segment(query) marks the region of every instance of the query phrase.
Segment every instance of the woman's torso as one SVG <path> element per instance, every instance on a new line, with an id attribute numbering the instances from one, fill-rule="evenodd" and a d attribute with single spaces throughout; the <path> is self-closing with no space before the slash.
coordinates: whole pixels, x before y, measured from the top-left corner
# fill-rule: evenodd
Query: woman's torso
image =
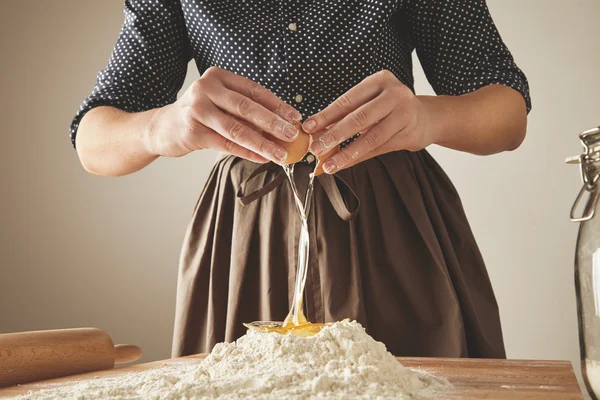
<path id="1" fill-rule="evenodd" d="M 413 43 L 402 13 L 402 0 L 340 1 L 319 0 L 315 1 L 241 0 L 182 0 L 181 4 L 192 53 L 201 73 L 211 66 L 218 66 L 258 82 L 295 107 L 306 117 L 319 111 L 366 77 L 383 69 L 390 70 L 409 87 L 413 86 L 411 55 Z"/>

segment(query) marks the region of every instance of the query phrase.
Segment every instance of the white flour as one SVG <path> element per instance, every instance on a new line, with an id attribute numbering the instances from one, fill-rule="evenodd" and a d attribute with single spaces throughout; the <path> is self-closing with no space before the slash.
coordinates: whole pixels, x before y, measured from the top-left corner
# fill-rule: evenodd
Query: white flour
<path id="1" fill-rule="evenodd" d="M 118 377 L 100 378 L 66 387 L 55 388 L 20 396 L 20 400 L 54 399 L 58 398 L 69 399 L 209 399 L 220 397 L 230 399 L 252 398 L 257 399 L 336 399 L 340 398 L 407 399 L 416 396 L 431 396 L 440 391 L 449 389 L 451 385 L 446 381 L 424 373 L 410 370 L 402 366 L 386 349 L 384 345 L 366 334 L 361 325 L 355 322 L 339 322 L 330 327 L 326 327 L 316 336 L 305 338 L 275 333 L 263 333 L 251 331 L 234 343 L 222 343 L 217 345 L 206 359 L 189 364 L 173 365 Z"/>

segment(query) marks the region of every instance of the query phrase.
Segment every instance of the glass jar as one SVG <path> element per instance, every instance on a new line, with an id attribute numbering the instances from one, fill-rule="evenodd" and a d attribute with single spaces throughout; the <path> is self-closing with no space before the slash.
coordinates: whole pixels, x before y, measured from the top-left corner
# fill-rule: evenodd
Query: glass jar
<path id="1" fill-rule="evenodd" d="M 571 209 L 570 217 L 572 221 L 580 223 L 576 249 L 575 266 L 575 280 L 579 327 L 581 365 L 585 383 L 588 391 L 594 400 L 598 400 L 600 396 L 600 217 L 598 207 L 600 195 L 600 127 L 580 133 L 580 137 L 584 150 L 583 154 L 567 159 L 567 163 L 579 163 L 583 185 Z"/>

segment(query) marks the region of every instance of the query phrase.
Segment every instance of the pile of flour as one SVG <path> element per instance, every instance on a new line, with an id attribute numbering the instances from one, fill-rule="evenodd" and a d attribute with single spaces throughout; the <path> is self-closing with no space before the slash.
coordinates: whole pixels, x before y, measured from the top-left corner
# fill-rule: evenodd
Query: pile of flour
<path id="1" fill-rule="evenodd" d="M 446 381 L 424 373 L 405 368 L 386 350 L 385 346 L 368 335 L 359 323 L 343 321 L 325 328 L 318 334 L 309 338 L 251 331 L 234 343 L 219 343 L 206 359 L 189 364 L 173 365 L 117 377 L 99 378 L 69 386 L 32 392 L 17 399 L 109 399 L 213 399 L 219 397 L 230 399 L 252 398 L 257 399 L 328 399 L 351 398 L 406 399 L 418 396 L 428 397 L 450 388 L 450 384 Z"/>

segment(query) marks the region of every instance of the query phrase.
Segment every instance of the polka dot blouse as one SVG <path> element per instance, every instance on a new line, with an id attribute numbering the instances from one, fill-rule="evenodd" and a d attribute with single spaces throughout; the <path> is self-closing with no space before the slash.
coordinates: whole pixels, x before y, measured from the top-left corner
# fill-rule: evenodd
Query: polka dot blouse
<path id="1" fill-rule="evenodd" d="M 525 98 L 528 110 L 531 106 L 527 81 L 502 41 L 484 0 L 184 0 L 125 0 L 125 20 L 107 67 L 98 73 L 96 86 L 81 106 L 71 125 L 70 136 L 74 146 L 79 122 L 86 112 L 97 106 L 108 105 L 130 112 L 139 112 L 164 106 L 175 101 L 184 81 L 189 61 L 194 60 L 200 73 L 212 66 L 217 66 L 258 82 L 295 107 L 306 117 L 318 112 L 367 76 L 383 69 L 391 70 L 398 79 L 413 89 L 411 52 L 416 51 L 428 79 L 438 95 L 461 95 L 491 84 L 502 84 L 518 90 Z"/>

